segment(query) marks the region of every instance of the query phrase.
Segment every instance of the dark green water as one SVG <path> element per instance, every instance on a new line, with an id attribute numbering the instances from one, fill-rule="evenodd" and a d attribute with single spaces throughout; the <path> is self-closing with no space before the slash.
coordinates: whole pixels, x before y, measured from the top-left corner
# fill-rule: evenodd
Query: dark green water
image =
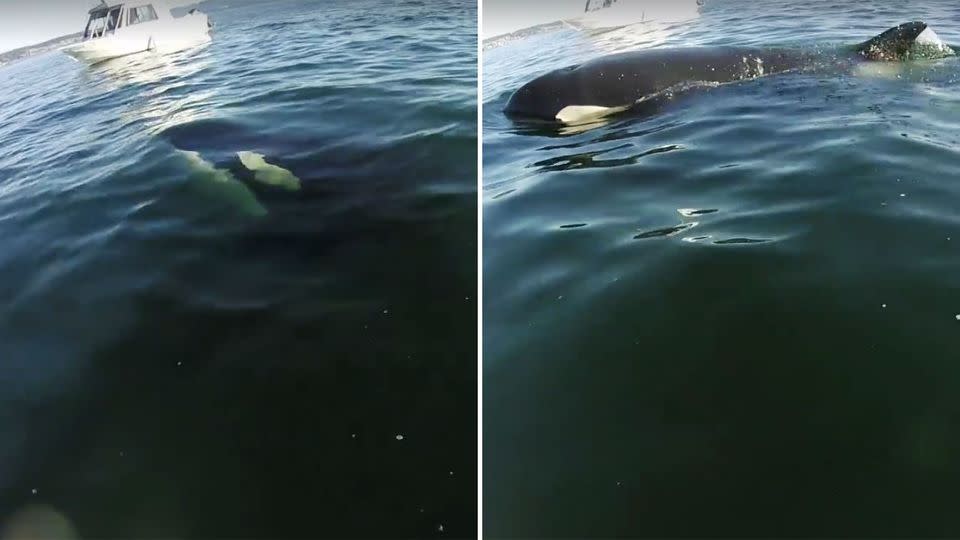
<path id="1" fill-rule="evenodd" d="M 610 52 L 645 46 L 792 44 L 824 48 L 862 40 L 901 22 L 925 18 L 948 43 L 960 44 L 959 9 L 949 2 L 871 3 L 708 2 L 697 20 L 653 30 L 642 25 L 606 32 L 555 31 L 508 42 L 484 52 L 484 444 L 484 533 L 492 537 L 731 536 L 957 536 L 960 518 L 955 508 L 960 456 L 960 60 L 893 66 L 881 73 L 781 76 L 745 82 L 678 100 L 654 118 L 622 118 L 592 131 L 559 137 L 517 128 L 499 113 L 513 89 L 543 71 Z"/>
<path id="2" fill-rule="evenodd" d="M 0 523 L 31 504 L 49 506 L 72 522 L 80 538 L 139 537 L 471 537 L 476 522 L 476 5 L 461 1 L 333 4 L 291 0 L 268 3 L 234 0 L 201 4 L 217 25 L 209 46 L 169 56 L 85 67 L 57 53 L 0 69 L 0 427 Z M 303 180 L 297 192 L 259 184 L 235 156 L 241 150 L 255 151 Z M 214 169 L 229 170 L 237 182 L 219 181 Z M 196 152 L 208 165 L 193 163 L 183 152 Z"/>

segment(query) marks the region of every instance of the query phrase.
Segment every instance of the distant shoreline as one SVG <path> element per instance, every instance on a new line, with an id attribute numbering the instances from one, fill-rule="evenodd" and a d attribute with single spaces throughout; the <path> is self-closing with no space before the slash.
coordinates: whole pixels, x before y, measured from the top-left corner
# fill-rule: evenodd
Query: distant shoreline
<path id="1" fill-rule="evenodd" d="M 4 66 L 24 59 L 54 50 L 79 40 L 82 34 L 80 32 L 58 37 L 40 43 L 11 50 L 0 54 L 0 66 Z"/>

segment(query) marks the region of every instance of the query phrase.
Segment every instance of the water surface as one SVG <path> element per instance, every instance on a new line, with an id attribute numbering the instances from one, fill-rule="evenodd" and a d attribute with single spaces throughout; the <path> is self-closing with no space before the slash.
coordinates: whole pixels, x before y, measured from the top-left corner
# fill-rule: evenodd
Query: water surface
<path id="1" fill-rule="evenodd" d="M 289 0 L 268 3 L 232 0 L 201 4 L 217 25 L 210 45 L 167 57 L 148 57 L 85 67 L 58 53 L 37 57 L 0 69 L 0 451 L 0 522 L 27 505 L 44 504 L 67 516 L 82 538 L 165 537 L 472 536 L 476 526 L 476 10 L 469 1 L 328 4 Z M 299 190 L 259 183 L 237 158 L 237 151 L 254 151 L 301 179 Z"/>
<path id="2" fill-rule="evenodd" d="M 562 134 L 512 125 L 500 112 L 514 89 L 542 72 L 614 52 L 646 47 L 733 45 L 792 45 L 825 49 L 861 41 L 899 23 L 924 18 L 948 43 L 960 44 L 960 10 L 952 3 L 926 0 L 889 4 L 746 2 L 707 2 L 695 20 L 669 25 L 644 24 L 587 32 L 563 28 L 498 42 L 484 51 L 484 402 L 484 532 L 494 537 L 731 536 L 950 536 L 960 534 L 960 520 L 951 503 L 960 474 L 960 362 L 960 183 L 960 62 L 954 59 L 841 74 L 794 74 L 742 82 L 679 99 L 653 118 L 621 117 L 590 131 Z"/>

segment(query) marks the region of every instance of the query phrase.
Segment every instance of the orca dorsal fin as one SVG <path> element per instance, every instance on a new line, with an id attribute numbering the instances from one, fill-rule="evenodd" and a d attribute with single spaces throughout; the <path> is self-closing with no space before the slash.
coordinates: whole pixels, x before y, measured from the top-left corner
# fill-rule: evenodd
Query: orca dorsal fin
<path id="1" fill-rule="evenodd" d="M 878 35 L 856 46 L 855 50 L 860 55 L 869 60 L 880 61 L 899 61 L 909 58 L 909 54 L 920 35 L 928 28 L 927 24 L 921 21 L 904 23 L 889 29 Z"/>

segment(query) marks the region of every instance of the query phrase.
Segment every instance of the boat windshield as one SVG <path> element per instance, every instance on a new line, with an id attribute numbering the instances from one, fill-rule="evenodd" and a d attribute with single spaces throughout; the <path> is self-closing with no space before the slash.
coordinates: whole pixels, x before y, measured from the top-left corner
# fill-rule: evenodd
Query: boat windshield
<path id="1" fill-rule="evenodd" d="M 615 4 L 617 0 L 587 0 L 584 12 L 587 13 L 610 7 Z"/>
<path id="2" fill-rule="evenodd" d="M 103 10 L 91 13 L 88 22 L 87 27 L 84 33 L 84 39 L 88 38 L 99 37 L 103 32 L 106 26 L 108 12 L 107 10 Z"/>
<path id="3" fill-rule="evenodd" d="M 91 12 L 84 34 L 84 39 L 97 38 L 115 30 L 119 26 L 120 20 L 121 6 L 117 6 L 112 8 L 99 10 Z"/>
<path id="4" fill-rule="evenodd" d="M 108 17 L 107 24 L 107 31 L 112 31 L 116 29 L 119 25 L 120 19 L 121 5 L 110 10 Z"/>

